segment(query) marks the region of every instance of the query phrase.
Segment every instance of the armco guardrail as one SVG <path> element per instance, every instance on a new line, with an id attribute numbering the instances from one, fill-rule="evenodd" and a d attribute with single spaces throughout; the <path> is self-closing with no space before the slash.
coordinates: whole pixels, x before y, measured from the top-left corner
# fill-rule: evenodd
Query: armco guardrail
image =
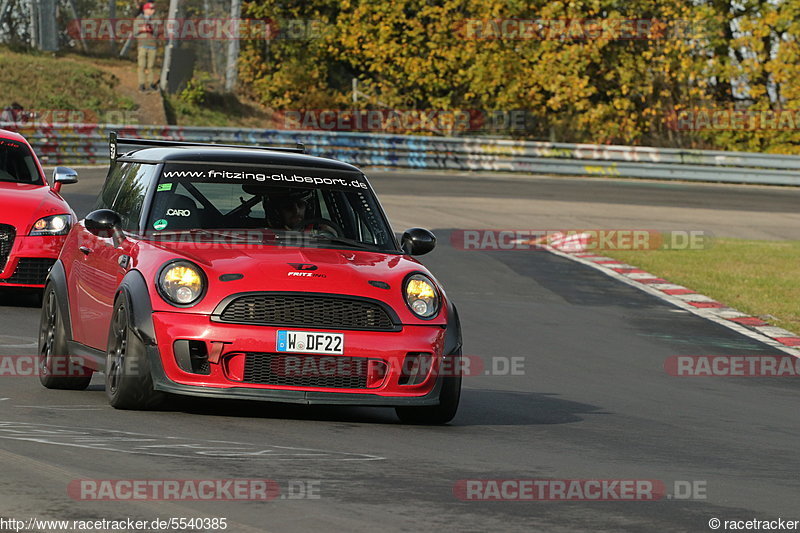
<path id="1" fill-rule="evenodd" d="M 447 169 L 477 171 L 502 171 L 543 174 L 586 175 L 789 185 L 800 185 L 800 156 L 794 156 L 739 152 L 708 151 L 585 144 L 572 144 L 480 138 L 464 138 L 311 131 L 297 131 L 159 126 L 123 126 L 91 124 L 17 128 L 0 123 L 0 127 L 17 130 L 28 138 L 45 164 L 102 164 L 108 161 L 108 131 L 118 131 L 119 136 L 239 144 L 282 145 L 303 142 L 311 155 L 335 158 L 358 165 L 416 169 Z"/>

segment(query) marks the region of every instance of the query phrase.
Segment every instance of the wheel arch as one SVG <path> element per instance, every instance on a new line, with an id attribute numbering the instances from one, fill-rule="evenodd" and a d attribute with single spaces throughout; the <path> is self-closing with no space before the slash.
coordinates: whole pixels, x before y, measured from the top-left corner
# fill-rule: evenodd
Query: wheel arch
<path id="1" fill-rule="evenodd" d="M 452 302 L 447 301 L 448 316 L 448 320 L 446 329 L 444 342 L 443 355 L 460 355 L 462 346 L 462 333 L 460 319 L 456 307 Z"/>
<path id="2" fill-rule="evenodd" d="M 73 340 L 71 317 L 66 272 L 63 264 L 61 260 L 57 259 L 50 271 L 45 282 L 45 293 L 48 286 L 52 286 L 57 298 L 57 302 L 62 316 L 68 341 Z M 43 305 L 47 302 L 43 301 Z"/>
<path id="3" fill-rule="evenodd" d="M 152 317 L 153 310 L 149 292 L 145 278 L 139 270 L 132 270 L 126 274 L 117 290 L 115 297 L 115 302 L 121 297 L 125 299 L 129 312 L 130 325 L 135 335 L 147 346 L 152 346 L 156 344 L 155 332 Z"/>

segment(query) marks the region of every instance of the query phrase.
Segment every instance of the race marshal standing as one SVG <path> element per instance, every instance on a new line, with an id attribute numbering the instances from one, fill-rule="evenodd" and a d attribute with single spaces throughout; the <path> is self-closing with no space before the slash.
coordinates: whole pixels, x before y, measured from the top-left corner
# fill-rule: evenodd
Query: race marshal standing
<path id="1" fill-rule="evenodd" d="M 156 90 L 158 86 L 156 77 L 155 66 L 157 47 L 157 43 L 153 18 L 155 11 L 155 4 L 152 2 L 147 2 L 142 7 L 141 13 L 136 18 L 134 24 L 134 34 L 137 40 L 138 52 L 138 81 L 140 91 L 146 91 L 147 89 Z"/>

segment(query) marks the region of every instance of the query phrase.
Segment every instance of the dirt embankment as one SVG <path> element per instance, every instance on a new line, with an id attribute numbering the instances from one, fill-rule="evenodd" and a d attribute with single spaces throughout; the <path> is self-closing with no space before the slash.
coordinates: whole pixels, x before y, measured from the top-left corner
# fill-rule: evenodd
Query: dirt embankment
<path id="1" fill-rule="evenodd" d="M 135 117 L 139 124 L 146 125 L 166 125 L 167 121 L 162 98 L 160 91 L 148 90 L 144 92 L 140 91 L 138 87 L 137 68 L 135 63 L 121 62 L 119 65 L 106 64 L 102 66 L 103 70 L 115 76 L 119 81 L 117 88 L 121 95 L 130 99 L 136 104 Z"/>

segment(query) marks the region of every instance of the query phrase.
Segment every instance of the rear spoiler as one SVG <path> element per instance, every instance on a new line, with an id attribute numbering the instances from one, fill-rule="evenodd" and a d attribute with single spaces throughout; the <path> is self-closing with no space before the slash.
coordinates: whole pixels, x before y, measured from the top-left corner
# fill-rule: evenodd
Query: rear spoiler
<path id="1" fill-rule="evenodd" d="M 112 164 L 120 154 L 118 146 L 123 145 L 147 147 L 177 147 L 186 146 L 209 147 L 242 148 L 240 149 L 255 149 L 271 151 L 278 151 L 303 154 L 305 153 L 305 147 L 303 143 L 296 143 L 296 147 L 269 147 L 253 145 L 236 145 L 179 141 L 160 140 L 118 137 L 116 132 L 109 132 L 109 153 Z"/>

